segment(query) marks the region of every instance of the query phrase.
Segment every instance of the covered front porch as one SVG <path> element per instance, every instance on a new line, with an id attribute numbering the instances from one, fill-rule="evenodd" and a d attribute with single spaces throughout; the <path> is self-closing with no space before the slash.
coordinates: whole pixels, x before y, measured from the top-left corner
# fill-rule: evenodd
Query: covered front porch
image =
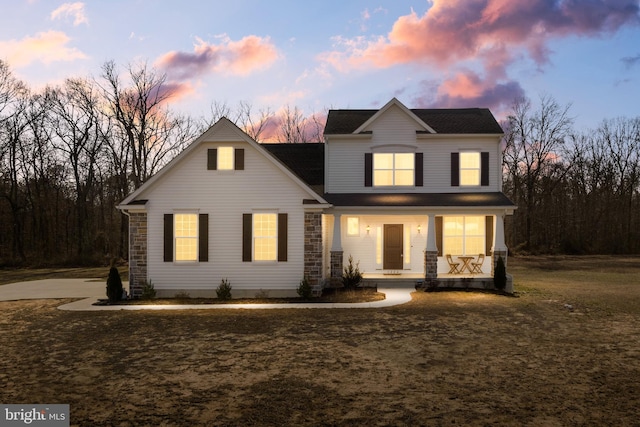
<path id="1" fill-rule="evenodd" d="M 325 255 L 327 276 L 332 280 L 339 280 L 351 256 L 354 264 L 358 265 L 366 285 L 441 288 L 471 288 L 488 289 L 493 288 L 493 275 L 498 256 L 502 257 L 506 264 L 507 250 L 504 241 L 503 210 L 494 212 L 480 211 L 423 212 L 407 211 L 401 213 L 369 212 L 346 210 L 325 215 L 323 219 L 324 227 L 325 248 L 330 248 Z M 451 268 L 450 261 L 459 265 L 457 271 Z"/>

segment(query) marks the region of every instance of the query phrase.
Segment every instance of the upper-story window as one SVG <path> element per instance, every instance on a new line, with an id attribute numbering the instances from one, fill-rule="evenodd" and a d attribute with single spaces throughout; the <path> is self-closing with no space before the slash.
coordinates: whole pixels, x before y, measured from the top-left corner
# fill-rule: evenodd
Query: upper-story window
<path id="1" fill-rule="evenodd" d="M 455 187 L 463 186 L 466 187 L 472 187 L 489 186 L 490 182 L 489 164 L 490 152 L 467 151 L 451 152 L 451 185 Z"/>
<path id="2" fill-rule="evenodd" d="M 415 166 L 414 153 L 373 153 L 373 186 L 414 186 L 414 168 Z"/>
<path id="3" fill-rule="evenodd" d="M 480 185 L 481 166 L 480 153 L 478 152 L 460 152 L 460 186 L 476 186 Z"/>

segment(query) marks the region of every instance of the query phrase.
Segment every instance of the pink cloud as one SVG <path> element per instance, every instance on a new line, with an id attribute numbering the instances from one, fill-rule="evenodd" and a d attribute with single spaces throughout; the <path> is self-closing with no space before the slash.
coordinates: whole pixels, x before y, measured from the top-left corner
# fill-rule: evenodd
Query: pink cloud
<path id="1" fill-rule="evenodd" d="M 429 81 L 422 82 L 423 89 L 413 100 L 413 104 L 419 107 L 430 108 L 453 108 L 482 107 L 489 108 L 499 116 L 509 110 L 514 100 L 525 97 L 525 92 L 519 83 L 512 80 L 500 81 L 489 78 L 483 78 L 473 71 L 467 70 L 459 73 L 439 84 Z M 437 93 L 434 98 L 433 92 Z"/>
<path id="2" fill-rule="evenodd" d="M 174 51 L 166 53 L 156 60 L 156 65 L 165 69 L 170 77 L 176 79 L 188 79 L 208 73 L 229 73 L 239 75 L 247 75 L 253 72 L 270 66 L 279 56 L 278 51 L 268 38 L 263 38 L 251 35 L 234 42 L 224 35 L 220 44 L 210 44 L 200 39 L 192 52 L 184 52 Z"/>
<path id="3" fill-rule="evenodd" d="M 538 0 L 432 0 L 432 6 L 422 17 L 413 12 L 397 19 L 388 35 L 374 40 L 336 38 L 337 44 L 341 49 L 321 54 L 320 58 L 341 70 L 370 66 L 383 68 L 399 64 L 420 62 L 445 68 L 456 61 L 478 59 L 491 62 L 492 55 L 497 52 L 504 54 L 507 45 L 511 48 L 524 47 L 539 65 L 548 61 L 549 50 L 546 44 L 550 38 L 571 35 L 593 36 L 615 31 L 623 25 L 636 25 L 640 23 L 639 6 L 637 0 L 566 0 L 560 1 Z"/>
<path id="4" fill-rule="evenodd" d="M 60 61 L 71 61 L 88 58 L 85 54 L 76 48 L 72 48 L 67 46 L 71 39 L 63 32 L 57 31 L 39 32 L 34 36 L 16 40 L 0 41 L 0 56 L 6 59 L 12 67 L 22 67 L 30 64 L 34 62 L 41 62 L 45 64 Z"/>

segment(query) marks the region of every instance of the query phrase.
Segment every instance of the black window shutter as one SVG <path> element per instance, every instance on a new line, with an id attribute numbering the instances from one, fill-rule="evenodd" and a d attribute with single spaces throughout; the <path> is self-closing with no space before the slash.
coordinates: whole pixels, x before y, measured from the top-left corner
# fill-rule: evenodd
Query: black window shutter
<path id="1" fill-rule="evenodd" d="M 485 229 L 486 237 L 486 242 L 485 255 L 487 255 L 491 254 L 491 250 L 493 245 L 493 216 L 486 216 L 485 221 L 486 219 L 486 231 Z"/>
<path id="2" fill-rule="evenodd" d="M 244 149 L 238 148 L 240 149 L 235 149 L 234 158 L 234 169 L 237 170 L 244 170 Z"/>
<path id="3" fill-rule="evenodd" d="M 372 153 L 365 153 L 365 174 L 364 183 L 365 187 L 372 187 L 373 176 L 373 160 Z"/>
<path id="4" fill-rule="evenodd" d="M 436 216 L 435 219 L 436 244 L 438 251 L 438 256 L 443 256 L 443 217 L 439 216 Z"/>
<path id="5" fill-rule="evenodd" d="M 243 262 L 252 262 L 252 214 L 243 214 L 243 225 L 242 248 L 242 258 Z"/>
<path id="6" fill-rule="evenodd" d="M 422 187 L 423 185 L 423 153 L 415 153 L 415 164 L 414 171 L 415 175 L 414 177 L 415 183 L 414 183 L 416 187 Z"/>
<path id="7" fill-rule="evenodd" d="M 173 214 L 164 214 L 164 252 L 163 250 L 164 257 L 164 262 L 173 262 L 173 240 L 174 236 L 173 231 Z"/>
<path id="8" fill-rule="evenodd" d="M 459 153 L 451 153 L 451 186 L 459 186 Z"/>
<path id="9" fill-rule="evenodd" d="M 208 239 L 208 222 L 209 214 L 199 214 L 199 230 L 198 234 L 199 238 L 199 251 L 198 258 L 200 262 L 208 262 L 208 254 L 209 250 Z"/>
<path id="10" fill-rule="evenodd" d="M 208 149 L 207 152 L 207 169 L 210 170 L 217 170 L 217 149 Z"/>
<path id="11" fill-rule="evenodd" d="M 288 235 L 288 213 L 279 213 L 278 216 L 278 249 L 277 260 L 280 262 L 287 262 Z"/>
<path id="12" fill-rule="evenodd" d="M 489 184 L 489 152 L 482 152 L 481 155 L 481 186 L 488 186 Z"/>

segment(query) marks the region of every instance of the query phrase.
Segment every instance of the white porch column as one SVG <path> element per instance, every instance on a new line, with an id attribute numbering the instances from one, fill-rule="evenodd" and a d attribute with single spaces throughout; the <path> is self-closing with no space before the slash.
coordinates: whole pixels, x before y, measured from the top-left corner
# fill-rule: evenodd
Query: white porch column
<path id="1" fill-rule="evenodd" d="M 495 231 L 494 236 L 493 249 L 492 247 L 493 252 L 500 251 L 508 251 L 504 239 L 504 215 L 503 213 L 495 215 Z"/>
<path id="2" fill-rule="evenodd" d="M 333 235 L 331 251 L 342 251 L 341 236 L 341 214 L 337 213 L 332 214 L 334 218 L 333 231 Z"/>
<path id="3" fill-rule="evenodd" d="M 435 215 L 431 214 L 428 217 L 427 238 L 427 242 L 426 251 L 438 251 L 436 243 L 435 217 Z"/>

